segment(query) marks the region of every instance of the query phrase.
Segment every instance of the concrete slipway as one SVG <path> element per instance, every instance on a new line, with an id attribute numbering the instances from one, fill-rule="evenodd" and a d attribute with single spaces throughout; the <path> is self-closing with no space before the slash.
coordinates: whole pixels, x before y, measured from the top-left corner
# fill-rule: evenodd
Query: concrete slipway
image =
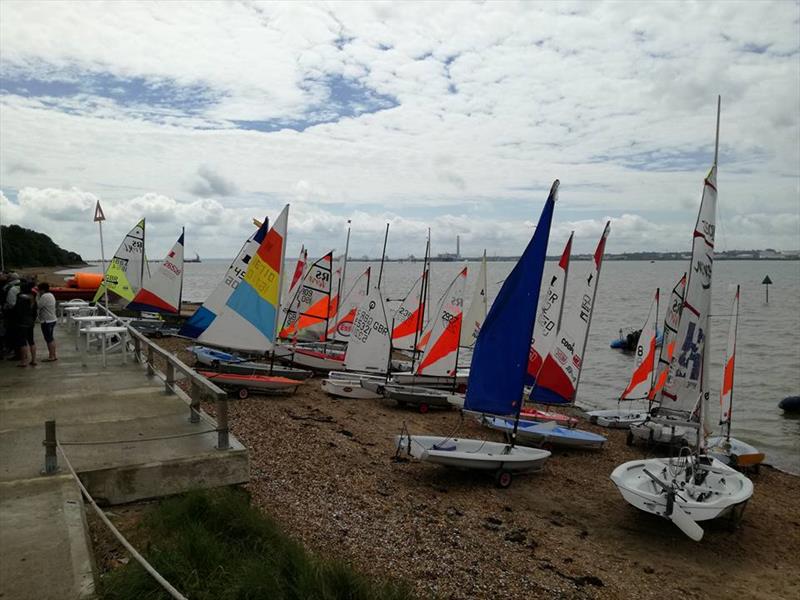
<path id="1" fill-rule="evenodd" d="M 83 500 L 59 453 L 60 471 L 54 475 L 41 475 L 44 462 L 44 421 L 54 419 L 57 426 L 57 437 L 84 484 L 98 503 L 119 504 L 186 491 L 245 482 L 249 479 L 248 451 L 231 436 L 229 450 L 218 450 L 215 423 L 204 414 L 199 423 L 190 423 L 188 405 L 176 395 L 166 393 L 162 380 L 147 375 L 144 367 L 129 357 L 124 366 L 119 354 L 110 355 L 105 369 L 93 355 L 85 368 L 72 340 L 59 325 L 59 361 L 52 363 L 41 362 L 47 350 L 37 330 L 37 347 L 40 354 L 38 367 L 16 368 L 14 361 L 0 361 L 0 598 L 48 600 L 91 597 L 94 588 L 93 565 Z"/>

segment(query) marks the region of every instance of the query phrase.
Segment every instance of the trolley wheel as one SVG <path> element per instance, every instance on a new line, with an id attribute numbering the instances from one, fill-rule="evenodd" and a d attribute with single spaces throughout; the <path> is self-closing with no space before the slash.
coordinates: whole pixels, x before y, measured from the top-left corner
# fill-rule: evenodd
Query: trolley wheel
<path id="1" fill-rule="evenodd" d="M 626 445 L 629 446 L 633 446 L 634 444 L 634 437 L 633 433 L 629 429 L 626 439 Z"/>
<path id="2" fill-rule="evenodd" d="M 547 441 L 547 442 L 542 443 L 540 446 L 541 449 L 552 452 L 554 446 L 553 446 L 552 442 Z"/>
<path id="3" fill-rule="evenodd" d="M 217 359 L 211 361 L 211 367 L 215 369 L 215 370 L 219 370 L 220 364 L 219 360 L 215 360 Z"/>
<path id="4" fill-rule="evenodd" d="M 418 408 L 419 412 L 422 414 L 427 414 L 429 411 L 429 405 L 426 403 L 421 403 Z"/>
<path id="5" fill-rule="evenodd" d="M 501 469 L 495 473 L 495 482 L 497 486 L 503 489 L 507 488 L 511 485 L 513 478 L 512 474 L 509 470 Z"/>
<path id="6" fill-rule="evenodd" d="M 243 387 L 238 390 L 237 394 L 240 399 L 244 399 L 248 398 L 249 394 L 249 390 L 245 387 Z"/>
<path id="7" fill-rule="evenodd" d="M 157 339 L 161 339 L 163 338 L 163 334 L 160 330 L 156 330 L 154 334 L 154 337 Z"/>

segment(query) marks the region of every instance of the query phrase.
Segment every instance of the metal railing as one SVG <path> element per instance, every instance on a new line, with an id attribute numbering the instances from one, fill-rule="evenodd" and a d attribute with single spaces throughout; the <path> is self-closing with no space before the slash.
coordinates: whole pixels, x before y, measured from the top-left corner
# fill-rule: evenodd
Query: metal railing
<path id="1" fill-rule="evenodd" d="M 208 397 L 215 402 L 216 415 L 217 449 L 230 449 L 228 415 L 228 397 L 226 392 L 184 363 L 175 355 L 160 347 L 104 306 L 98 303 L 98 308 L 121 323 L 127 330 L 134 347 L 134 358 L 141 364 L 145 364 L 148 377 L 155 376 L 163 380 L 166 393 L 176 395 L 188 403 L 190 411 L 189 421 L 193 423 L 200 423 L 200 400 L 203 396 Z M 164 373 L 157 369 L 155 363 L 156 357 L 164 359 L 166 368 Z M 189 392 L 184 391 L 178 384 L 181 378 L 190 380 Z"/>

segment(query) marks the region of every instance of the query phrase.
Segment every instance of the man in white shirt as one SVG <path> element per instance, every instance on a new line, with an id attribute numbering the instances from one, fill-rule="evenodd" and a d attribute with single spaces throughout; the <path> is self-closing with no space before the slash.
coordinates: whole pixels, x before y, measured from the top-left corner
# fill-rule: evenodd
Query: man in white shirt
<path id="1" fill-rule="evenodd" d="M 54 296 L 49 290 L 50 286 L 46 281 L 38 284 L 39 295 L 37 300 L 38 312 L 38 318 L 43 336 L 47 345 L 49 356 L 43 362 L 52 362 L 57 360 L 56 351 L 56 346 L 54 338 L 54 330 L 57 322 L 56 305 L 56 301 Z"/>

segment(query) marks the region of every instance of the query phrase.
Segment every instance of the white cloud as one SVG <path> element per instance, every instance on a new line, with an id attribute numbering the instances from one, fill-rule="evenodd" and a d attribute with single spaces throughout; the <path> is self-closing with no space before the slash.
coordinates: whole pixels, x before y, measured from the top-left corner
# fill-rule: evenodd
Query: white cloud
<path id="1" fill-rule="evenodd" d="M 785 2 L 734 3 L 578 4 L 256 3 L 134 4 L 4 2 L 0 30 L 0 66 L 7 79 L 86 81 L 87 72 L 160 85 L 178 95 L 172 103 L 154 103 L 145 97 L 123 102 L 123 86 L 103 98 L 95 88 L 70 96 L 11 94 L 0 95 L 0 188 L 20 199 L 7 210 L 32 226 L 74 241 L 66 245 L 91 256 L 94 244 L 82 222 L 86 203 L 97 195 L 107 208 L 109 230 L 121 236 L 132 221 L 147 214 L 156 240 L 166 247 L 185 223 L 189 250 L 197 239 L 204 255 L 232 255 L 254 216 L 275 215 L 283 202 L 292 201 L 292 241 L 342 246 L 346 217 L 354 220 L 353 252 L 378 254 L 385 220 L 392 221 L 391 243 L 419 256 L 428 225 L 439 251 L 452 250 L 458 232 L 465 252 L 515 253 L 523 247 L 553 177 L 563 180 L 552 239 L 574 226 L 584 232 L 576 248 L 587 252 L 594 244 L 607 214 L 614 220 L 609 250 L 688 249 L 703 177 L 712 157 L 716 93 L 723 95 L 720 168 L 720 218 L 728 247 L 768 246 L 800 247 L 800 235 L 785 226 L 800 214 L 800 157 L 798 4 Z M 344 76 L 373 93 L 396 98 L 398 107 L 294 131 L 261 132 L 232 129 L 231 121 L 277 119 L 287 122 L 334 111 L 327 83 Z M 36 190 L 35 206 L 22 204 Z"/>

